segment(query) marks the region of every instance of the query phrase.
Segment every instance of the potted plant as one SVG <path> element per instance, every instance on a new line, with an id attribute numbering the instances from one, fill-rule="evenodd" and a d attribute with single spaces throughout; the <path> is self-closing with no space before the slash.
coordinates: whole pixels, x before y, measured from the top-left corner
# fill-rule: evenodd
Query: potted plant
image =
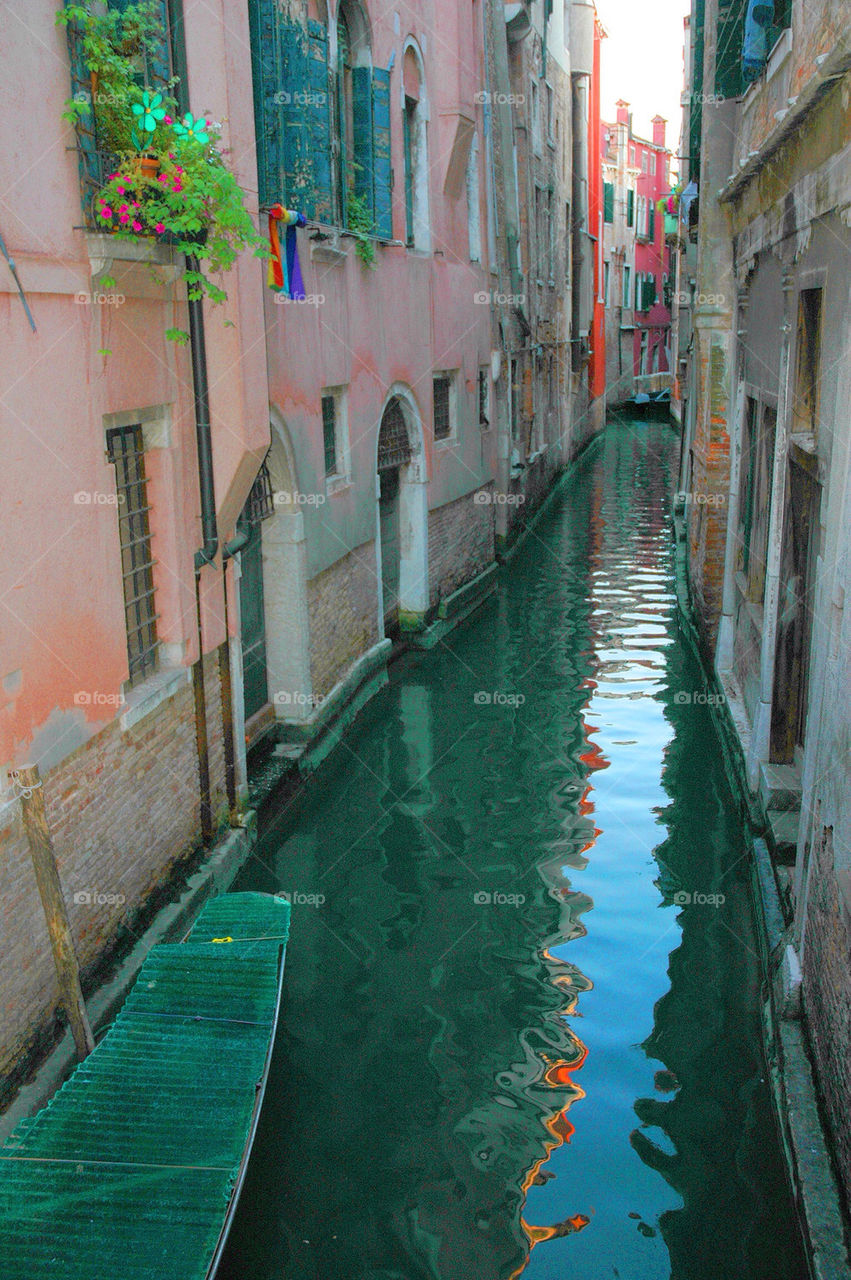
<path id="1" fill-rule="evenodd" d="M 223 303 L 227 292 L 210 277 L 230 270 L 239 252 L 250 247 L 259 257 L 268 252 L 245 207 L 243 191 L 225 162 L 220 129 L 207 114 L 180 113 L 174 93 L 177 78 L 154 90 L 146 81 L 148 68 L 155 63 L 165 37 L 158 19 L 159 6 L 148 0 L 139 0 L 122 11 L 92 12 L 88 6 L 72 4 L 61 11 L 57 20 L 64 25 L 72 24 L 93 85 L 91 101 L 68 100 L 63 115 L 77 125 L 84 113 L 93 114 L 97 146 L 112 159 L 93 204 L 96 224 L 104 231 L 132 241 L 147 239 L 172 245 L 188 256 L 184 277 L 190 296 Z M 188 341 L 186 332 L 171 328 L 167 336 L 179 341 Z"/>

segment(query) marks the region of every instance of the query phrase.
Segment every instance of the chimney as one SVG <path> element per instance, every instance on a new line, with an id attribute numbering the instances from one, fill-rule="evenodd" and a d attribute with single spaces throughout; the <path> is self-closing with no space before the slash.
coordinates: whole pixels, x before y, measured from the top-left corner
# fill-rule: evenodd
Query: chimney
<path id="1" fill-rule="evenodd" d="M 622 100 L 618 100 L 616 104 L 617 108 L 617 123 L 629 124 L 629 102 Z"/>
<path id="2" fill-rule="evenodd" d="M 666 139 L 666 119 L 658 115 L 652 119 L 653 131 L 653 140 L 654 144 L 664 147 Z"/>

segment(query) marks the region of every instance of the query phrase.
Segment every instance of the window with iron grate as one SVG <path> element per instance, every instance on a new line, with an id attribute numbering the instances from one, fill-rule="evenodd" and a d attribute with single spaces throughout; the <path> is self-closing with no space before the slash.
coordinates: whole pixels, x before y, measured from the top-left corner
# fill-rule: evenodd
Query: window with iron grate
<path id="1" fill-rule="evenodd" d="M 153 573 L 154 561 L 151 549 L 151 537 L 142 427 L 138 424 L 107 431 L 107 454 L 116 471 L 116 487 L 129 674 L 128 682 L 131 687 L 141 682 L 156 669 L 158 644 Z"/>
<path id="2" fill-rule="evenodd" d="M 489 384 L 489 372 L 486 366 L 479 370 L 478 377 L 478 400 L 479 424 L 483 429 L 489 427 L 490 423 Z"/>
<path id="3" fill-rule="evenodd" d="M 412 452 L 404 415 L 399 399 L 395 396 L 390 399 L 383 413 L 378 443 L 377 471 L 381 473 L 396 467 L 405 465 L 410 461 Z"/>
<path id="4" fill-rule="evenodd" d="M 451 395 L 452 381 L 450 374 L 441 373 L 433 376 L 433 418 L 434 440 L 448 439 L 452 433 Z"/>
<path id="5" fill-rule="evenodd" d="M 265 458 L 254 481 L 243 511 L 243 519 L 250 525 L 255 525 L 268 518 L 274 514 L 274 498 L 271 479 Z"/>
<path id="6" fill-rule="evenodd" d="M 325 474 L 331 476 L 337 474 L 337 439 L 336 406 L 334 395 L 322 395 L 321 403 Z"/>

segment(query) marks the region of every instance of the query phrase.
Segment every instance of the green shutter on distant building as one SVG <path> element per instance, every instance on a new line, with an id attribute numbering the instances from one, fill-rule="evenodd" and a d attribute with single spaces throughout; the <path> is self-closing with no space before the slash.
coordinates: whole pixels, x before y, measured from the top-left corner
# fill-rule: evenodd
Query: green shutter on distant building
<path id="1" fill-rule="evenodd" d="M 604 182 L 604 223 L 613 223 L 614 207 L 614 183 Z"/>
<path id="2" fill-rule="evenodd" d="M 630 189 L 627 193 L 627 225 L 631 228 L 634 224 L 634 215 L 635 195 L 634 190 Z"/>
<path id="3" fill-rule="evenodd" d="M 649 208 L 648 231 L 648 237 L 651 242 L 655 241 L 655 217 L 656 213 L 655 206 L 651 203 Z"/>

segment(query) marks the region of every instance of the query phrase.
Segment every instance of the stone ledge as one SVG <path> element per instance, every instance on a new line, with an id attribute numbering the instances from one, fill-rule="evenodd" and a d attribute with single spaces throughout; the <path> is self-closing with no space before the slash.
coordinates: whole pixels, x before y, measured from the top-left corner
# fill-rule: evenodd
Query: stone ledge
<path id="1" fill-rule="evenodd" d="M 810 1248 L 811 1266 L 815 1280 L 851 1280 L 851 1266 L 845 1244 L 844 1223 L 839 1192 L 822 1128 L 813 1076 L 802 1026 L 799 1022 L 782 1020 L 778 1026 L 782 1059 L 777 1086 L 781 1091 L 781 1114 L 786 1113 L 785 1128 L 788 1148 L 792 1157 L 798 1203 L 806 1237 Z"/>
<path id="2" fill-rule="evenodd" d="M 124 703 L 124 710 L 120 718 L 120 727 L 122 732 L 127 732 L 164 702 L 174 695 L 181 686 L 190 682 L 191 674 L 189 667 L 180 667 L 173 669 L 163 669 L 154 673 L 150 678 L 129 692 Z"/>

